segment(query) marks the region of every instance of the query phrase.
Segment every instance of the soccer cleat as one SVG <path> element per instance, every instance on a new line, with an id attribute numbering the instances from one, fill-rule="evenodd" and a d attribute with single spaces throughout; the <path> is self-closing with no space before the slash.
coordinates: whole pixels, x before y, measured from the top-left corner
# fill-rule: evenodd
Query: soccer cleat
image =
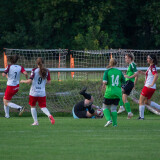
<path id="1" fill-rule="evenodd" d="M 51 122 L 52 125 L 53 123 L 54 125 L 55 121 L 52 115 L 50 115 L 49 118 Z"/>
<path id="2" fill-rule="evenodd" d="M 19 116 L 23 116 L 22 115 L 24 111 L 25 107 L 23 107 L 19 109 Z"/>
<path id="3" fill-rule="evenodd" d="M 138 117 L 138 120 L 144 120 L 144 118 Z"/>
<path id="4" fill-rule="evenodd" d="M 119 114 L 125 111 L 125 109 L 123 108 L 119 108 L 118 112 L 117 113 Z"/>
<path id="5" fill-rule="evenodd" d="M 107 122 L 104 126 L 104 127 L 108 127 L 111 123 L 112 125 L 112 121 L 110 120 L 111 121 L 107 121 Z"/>
<path id="6" fill-rule="evenodd" d="M 11 117 L 9 116 L 5 116 L 5 118 L 9 119 Z"/>
<path id="7" fill-rule="evenodd" d="M 36 126 L 40 124 L 38 122 L 34 122 L 32 125 L 32 126 Z"/>
<path id="8" fill-rule="evenodd" d="M 128 112 L 128 116 L 127 119 L 131 119 L 133 117 L 133 113 L 131 111 L 129 114 Z"/>
<path id="9" fill-rule="evenodd" d="M 87 88 L 88 87 L 85 87 L 78 93 L 82 95 L 86 92 Z"/>

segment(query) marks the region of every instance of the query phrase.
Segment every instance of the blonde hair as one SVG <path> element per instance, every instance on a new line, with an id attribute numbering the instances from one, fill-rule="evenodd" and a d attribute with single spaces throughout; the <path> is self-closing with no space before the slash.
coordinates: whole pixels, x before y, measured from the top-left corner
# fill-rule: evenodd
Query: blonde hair
<path id="1" fill-rule="evenodd" d="M 117 65 L 117 62 L 115 58 L 111 58 L 109 62 L 109 66 L 108 64 L 107 68 L 110 68 Z"/>
<path id="2" fill-rule="evenodd" d="M 44 65 L 44 62 L 42 58 L 38 57 L 36 62 L 40 69 L 39 73 L 41 78 L 45 79 L 47 75 L 47 70 L 48 69 L 44 68 L 43 63 Z"/>

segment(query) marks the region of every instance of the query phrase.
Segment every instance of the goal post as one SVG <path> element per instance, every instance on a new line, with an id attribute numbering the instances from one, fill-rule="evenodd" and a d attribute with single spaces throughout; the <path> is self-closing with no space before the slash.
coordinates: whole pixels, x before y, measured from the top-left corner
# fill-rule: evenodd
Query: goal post
<path id="1" fill-rule="evenodd" d="M 45 62 L 45 67 L 49 69 L 51 73 L 52 82 L 50 86 L 48 85 L 46 86 L 47 96 L 47 106 L 51 112 L 71 112 L 73 105 L 84 98 L 79 94 L 80 89 L 84 86 L 88 86 L 87 91 L 93 95 L 95 104 L 102 107 L 102 102 L 104 94 L 101 89 L 102 80 L 104 71 L 105 71 L 111 57 L 115 57 L 118 62 L 118 68 L 123 71 L 127 71 L 127 67 L 125 63 L 125 55 L 128 53 L 133 53 L 135 57 L 135 61 L 138 70 L 145 70 L 148 68 L 148 64 L 146 62 L 146 58 L 149 53 L 155 53 L 159 62 L 160 62 L 160 50 L 124 50 L 120 49 L 100 50 L 96 50 L 82 51 L 72 50 L 70 51 L 63 49 L 37 50 L 21 49 L 5 49 L 4 58 L 8 58 L 6 56 L 18 54 L 20 58 L 17 64 L 24 66 L 26 71 L 30 72 L 32 68 L 36 67 L 35 60 L 36 62 L 37 57 L 43 57 Z M 30 111 L 28 103 L 28 97 L 30 86 L 28 85 L 20 85 L 20 89 L 17 95 L 13 96 L 13 101 L 19 105 L 26 106 L 26 110 Z M 1 85 L 0 92 L 4 93 L 6 85 L 6 81 L 3 80 Z M 1 72 L 4 71 L 4 65 L 0 70 Z M 160 71 L 160 66 L 156 68 Z M 0 95 L 1 101 L 3 97 Z"/>

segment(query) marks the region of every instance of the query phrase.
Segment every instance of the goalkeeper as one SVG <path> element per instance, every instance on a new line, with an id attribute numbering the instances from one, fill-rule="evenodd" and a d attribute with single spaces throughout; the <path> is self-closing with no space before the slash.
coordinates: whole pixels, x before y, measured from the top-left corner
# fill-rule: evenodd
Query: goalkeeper
<path id="1" fill-rule="evenodd" d="M 99 109 L 101 107 L 93 105 L 93 100 L 94 102 L 93 96 L 89 95 L 91 94 L 86 93 L 87 88 L 86 87 L 82 89 L 79 93 L 84 96 L 85 100 L 79 102 L 75 105 L 74 106 L 72 110 L 73 117 L 76 119 L 83 118 L 91 118 L 97 115 L 97 113 L 93 108 Z"/>

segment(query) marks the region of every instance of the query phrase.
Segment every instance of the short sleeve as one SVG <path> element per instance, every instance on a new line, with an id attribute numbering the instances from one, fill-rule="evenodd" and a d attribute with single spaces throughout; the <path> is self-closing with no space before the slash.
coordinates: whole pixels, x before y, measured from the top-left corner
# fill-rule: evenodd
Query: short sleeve
<path id="1" fill-rule="evenodd" d="M 23 66 L 21 66 L 21 73 L 25 72 L 25 70 Z"/>
<path id="2" fill-rule="evenodd" d="M 151 67 L 151 71 L 153 75 L 157 74 L 157 70 L 155 65 L 154 65 Z"/>
<path id="3" fill-rule="evenodd" d="M 4 72 L 6 74 L 9 72 L 10 66 L 9 64 L 5 69 Z"/>
<path id="4" fill-rule="evenodd" d="M 131 69 L 134 73 L 137 72 L 136 64 L 135 63 L 131 63 L 130 65 Z"/>
<path id="5" fill-rule="evenodd" d="M 107 82 L 108 80 L 108 71 L 107 69 L 104 73 L 103 78 L 103 82 Z"/>
<path id="6" fill-rule="evenodd" d="M 30 78 L 31 79 L 33 80 L 35 75 L 34 70 L 36 69 L 32 69 L 31 73 Z"/>

